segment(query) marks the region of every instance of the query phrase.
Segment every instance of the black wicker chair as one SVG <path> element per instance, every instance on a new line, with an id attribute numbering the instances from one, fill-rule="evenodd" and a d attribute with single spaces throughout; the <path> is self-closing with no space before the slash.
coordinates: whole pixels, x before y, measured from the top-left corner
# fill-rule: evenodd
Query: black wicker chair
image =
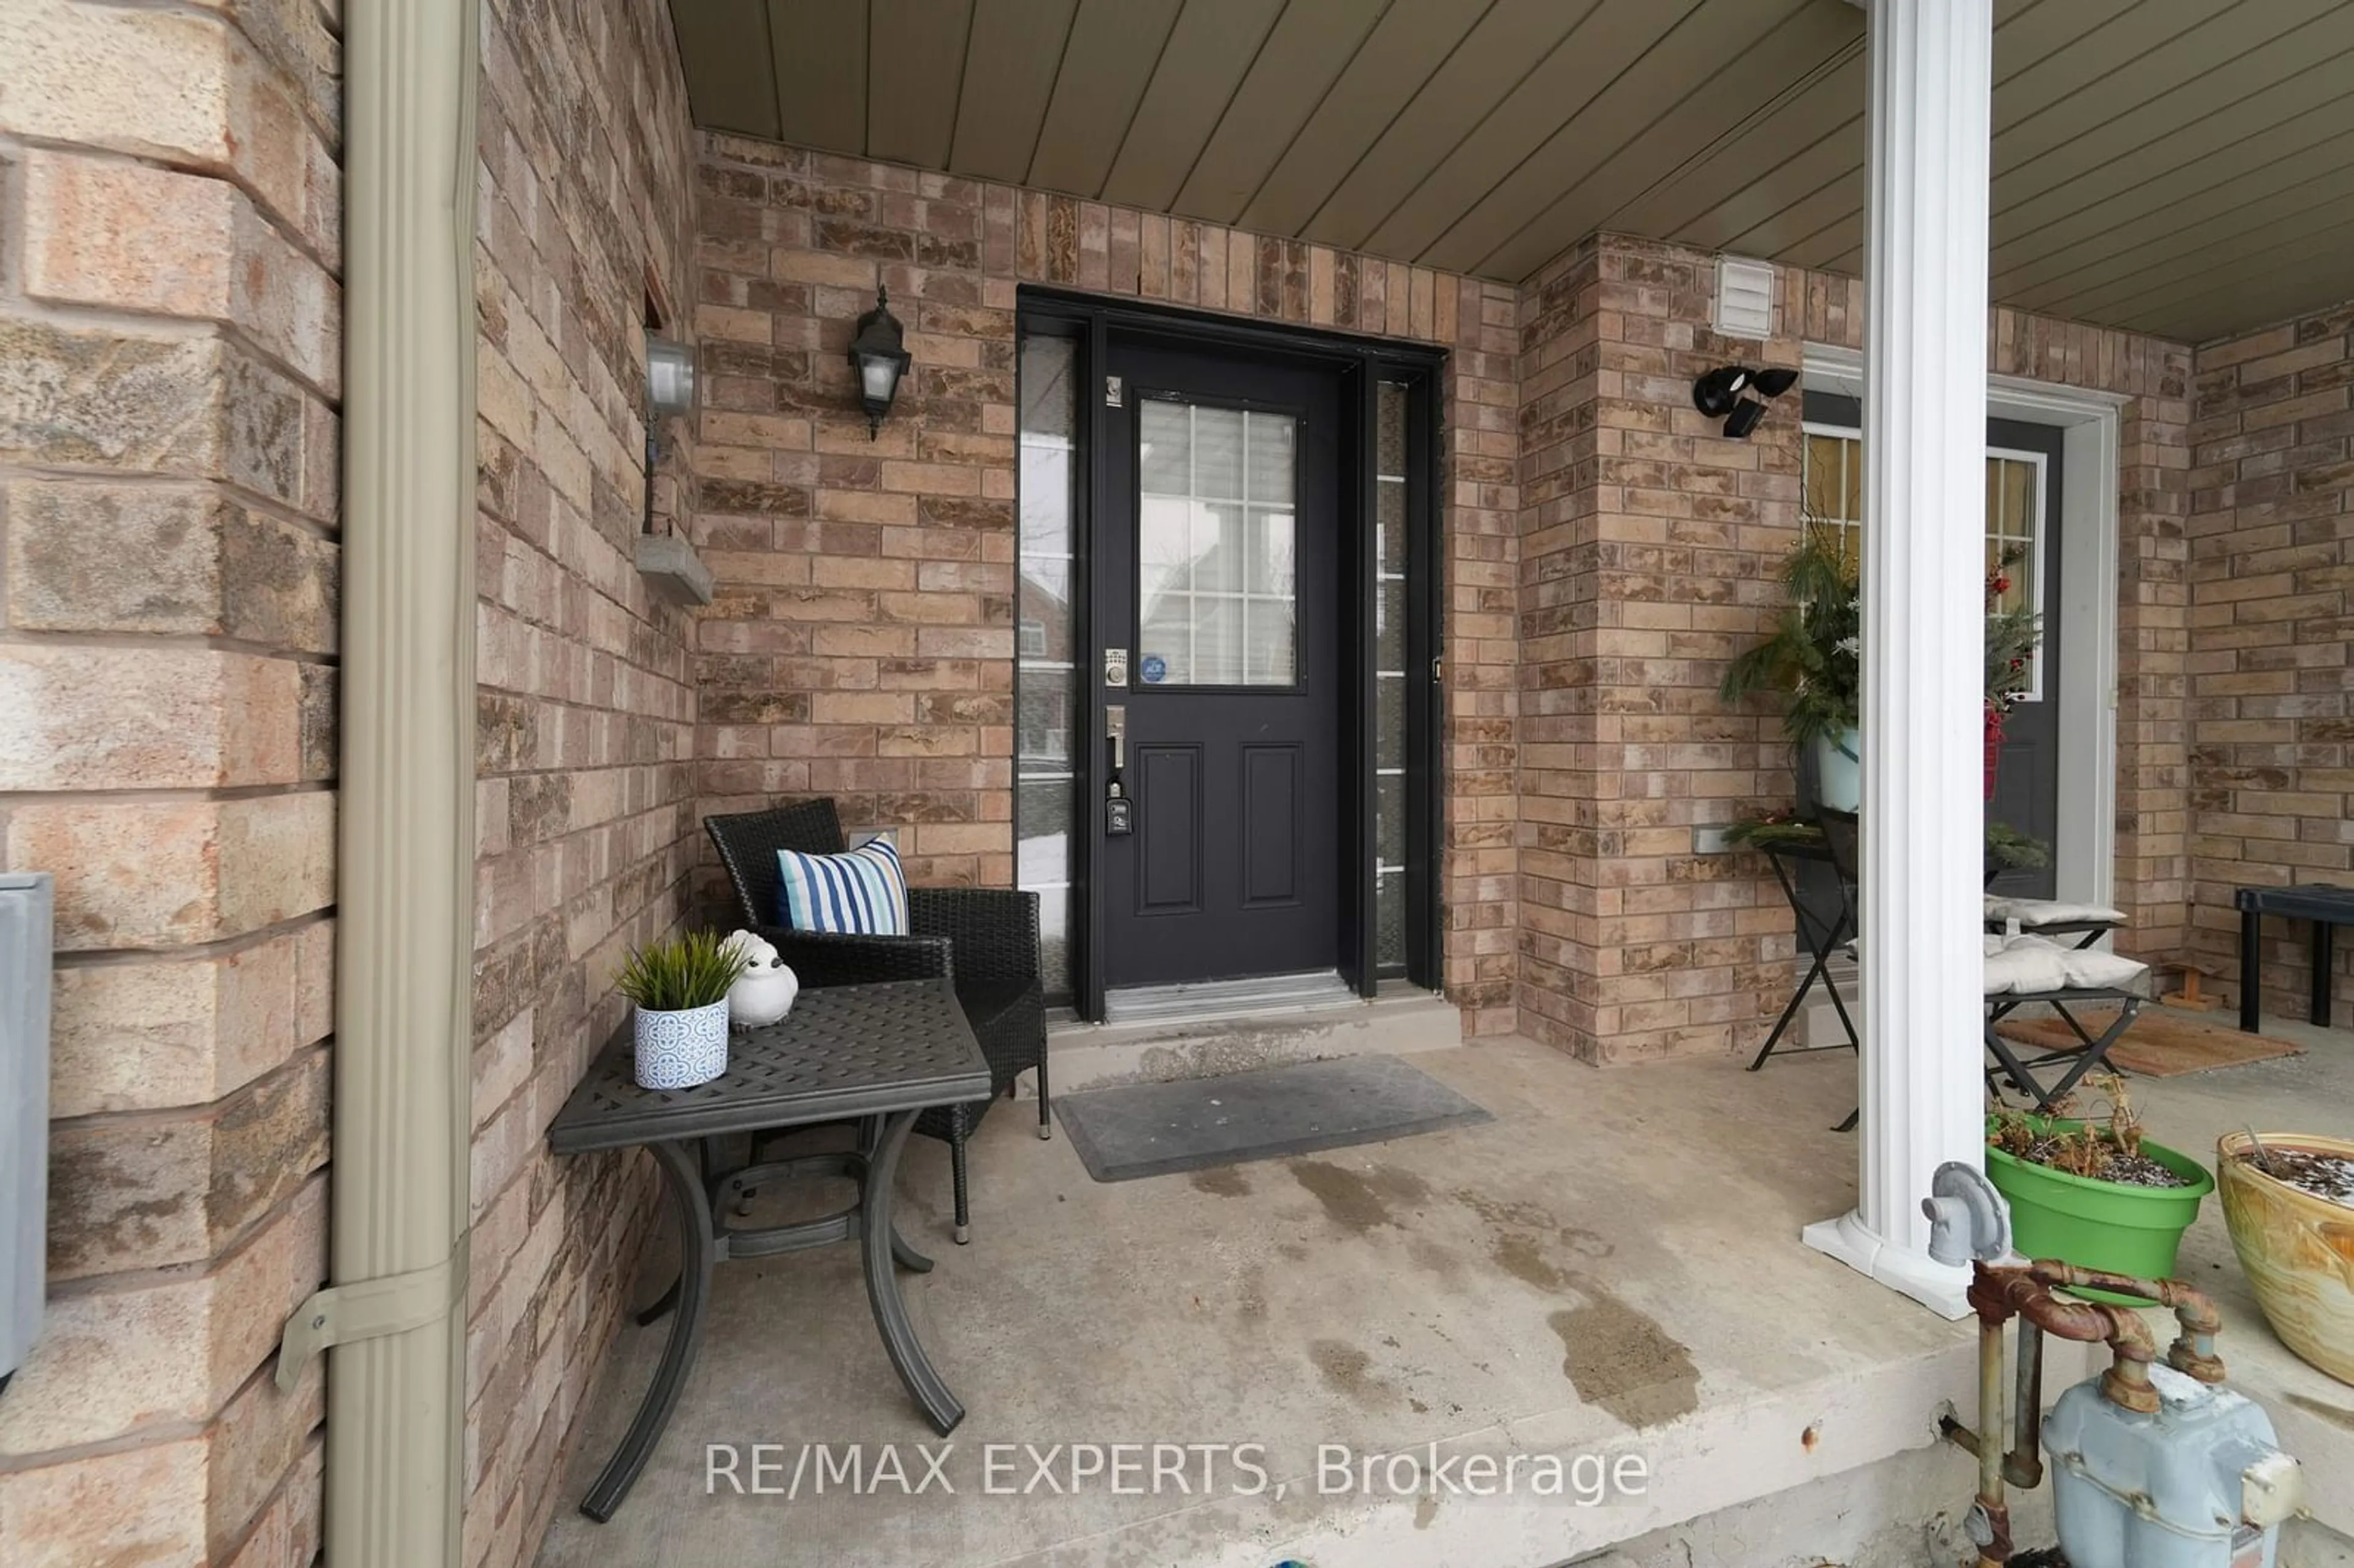
<path id="1" fill-rule="evenodd" d="M 1034 1068 L 1038 1076 L 1039 1137 L 1051 1136 L 1036 894 L 1006 889 L 909 888 L 910 935 L 897 937 L 805 932 L 784 927 L 779 919 L 778 851 L 828 854 L 847 849 L 833 800 L 818 798 L 763 811 L 708 816 L 703 822 L 731 880 L 744 924 L 770 943 L 803 985 L 815 987 L 930 978 L 949 978 L 991 1071 L 993 1091 L 1011 1096 L 1018 1074 Z M 966 1139 L 993 1102 L 992 1098 L 922 1113 L 915 1129 L 949 1143 L 953 1175 L 955 1241 L 970 1238 Z"/>

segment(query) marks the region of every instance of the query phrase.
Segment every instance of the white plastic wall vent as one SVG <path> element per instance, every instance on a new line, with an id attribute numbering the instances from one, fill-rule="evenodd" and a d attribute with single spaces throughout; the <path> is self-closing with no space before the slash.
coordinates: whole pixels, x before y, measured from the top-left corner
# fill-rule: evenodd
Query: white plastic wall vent
<path id="1" fill-rule="evenodd" d="M 1771 262 L 1723 255 L 1717 260 L 1713 308 L 1713 328 L 1720 336 L 1761 342 L 1772 335 L 1776 269 Z"/>

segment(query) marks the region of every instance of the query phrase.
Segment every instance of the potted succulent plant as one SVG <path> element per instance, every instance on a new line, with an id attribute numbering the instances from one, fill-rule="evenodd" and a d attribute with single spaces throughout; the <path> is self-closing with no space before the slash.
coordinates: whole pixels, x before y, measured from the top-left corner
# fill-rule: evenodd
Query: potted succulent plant
<path id="1" fill-rule="evenodd" d="M 2144 1137 L 2122 1079 L 2112 1074 L 2088 1075 L 2083 1087 L 2109 1103 L 2107 1117 L 2039 1116 L 2005 1108 L 1988 1118 L 1987 1176 L 2010 1204 L 2015 1248 L 2029 1258 L 2054 1258 L 2087 1268 L 2153 1279 L 2171 1277 L 2181 1240 L 2214 1181 L 2196 1160 Z M 2127 1305 L 2150 1305 L 2137 1298 L 2083 1288 L 2074 1293 Z"/>
<path id="2" fill-rule="evenodd" d="M 2342 1382 L 2354 1384 L 2354 1141 L 2301 1133 L 2255 1133 L 2251 1130 L 2224 1135 L 2217 1146 L 2221 1201 L 2232 1242 L 2265 1317 L 2284 1343 L 2306 1361 Z"/>
<path id="3" fill-rule="evenodd" d="M 650 1090 L 692 1087 L 721 1075 L 727 1064 L 728 993 L 744 967 L 744 956 L 709 931 L 696 931 L 661 938 L 631 952 L 616 980 L 617 989 L 634 1004 L 635 1079 Z"/>

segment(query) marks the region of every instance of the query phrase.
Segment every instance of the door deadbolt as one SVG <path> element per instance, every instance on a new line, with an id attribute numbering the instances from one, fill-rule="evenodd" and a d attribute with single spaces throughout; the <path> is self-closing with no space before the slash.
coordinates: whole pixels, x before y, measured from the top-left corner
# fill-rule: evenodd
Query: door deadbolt
<path id="1" fill-rule="evenodd" d="M 1106 648 L 1104 652 L 1103 674 L 1104 683 L 1107 687 L 1125 688 L 1129 683 L 1129 651 L 1125 648 Z"/>

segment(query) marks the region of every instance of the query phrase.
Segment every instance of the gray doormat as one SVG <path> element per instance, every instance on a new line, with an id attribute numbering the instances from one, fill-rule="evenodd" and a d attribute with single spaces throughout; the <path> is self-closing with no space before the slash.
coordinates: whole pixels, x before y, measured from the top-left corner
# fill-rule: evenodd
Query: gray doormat
<path id="1" fill-rule="evenodd" d="M 1091 1175 L 1098 1182 L 1117 1181 L 1378 1141 L 1491 1120 L 1490 1114 L 1398 1056 L 1364 1055 L 1242 1072 L 1212 1078 L 1109 1087 L 1056 1096 L 1054 1109 Z"/>

